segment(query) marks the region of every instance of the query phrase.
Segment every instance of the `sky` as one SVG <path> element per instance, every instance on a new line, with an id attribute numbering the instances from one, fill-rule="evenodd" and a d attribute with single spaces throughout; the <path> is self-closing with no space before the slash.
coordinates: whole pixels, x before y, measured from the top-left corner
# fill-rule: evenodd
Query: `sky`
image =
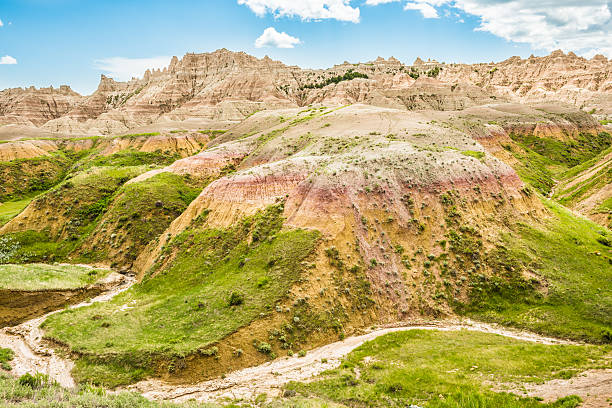
<path id="1" fill-rule="evenodd" d="M 304 68 L 326 68 L 345 61 L 364 62 L 393 56 L 405 63 L 412 63 L 416 57 L 436 59 L 441 62 L 469 63 L 499 61 L 515 56 L 546 55 L 557 48 L 590 58 L 599 52 L 612 59 L 612 0 L 96 0 L 0 0 L 0 89 L 13 87 L 69 85 L 80 94 L 91 94 L 97 87 L 101 73 L 121 81 L 136 76 L 141 77 L 145 69 L 166 67 L 173 55 L 181 56 L 188 52 L 210 52 L 220 48 L 245 52 L 258 57 L 269 56 L 290 65 L 298 65 Z"/>

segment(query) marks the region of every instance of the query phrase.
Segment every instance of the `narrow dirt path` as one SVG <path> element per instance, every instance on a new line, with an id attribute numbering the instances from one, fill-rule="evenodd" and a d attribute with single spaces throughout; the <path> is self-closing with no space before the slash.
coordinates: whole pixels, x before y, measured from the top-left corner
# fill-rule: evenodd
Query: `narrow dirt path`
<path id="1" fill-rule="evenodd" d="M 492 325 L 465 320 L 459 321 L 443 321 L 422 325 L 383 328 L 358 336 L 350 337 L 342 341 L 326 345 L 310 351 L 303 357 L 285 357 L 257 366 L 247 368 L 230 373 L 225 378 L 206 381 L 193 385 L 179 386 L 154 379 L 143 381 L 127 388 L 140 393 L 149 399 L 182 402 L 192 399 L 202 402 L 213 402 L 225 398 L 251 400 L 261 393 L 265 393 L 271 397 L 279 396 L 283 386 L 290 381 L 308 381 L 323 371 L 337 367 L 345 356 L 359 346 L 382 335 L 398 331 L 415 330 L 433 330 L 448 331 L 465 330 L 496 334 L 520 340 L 548 344 L 579 344 L 572 342 L 545 337 L 530 333 L 511 330 Z"/>
<path id="2" fill-rule="evenodd" d="M 72 377 L 71 372 L 74 364 L 71 360 L 58 356 L 53 350 L 43 346 L 43 332 L 39 326 L 47 317 L 62 310 L 60 309 L 13 327 L 4 328 L 0 330 L 0 347 L 12 349 L 16 355 L 10 363 L 12 368 L 11 373 L 18 376 L 28 373 L 44 373 L 64 387 L 74 387 L 75 383 Z M 99 283 L 106 288 L 105 292 L 89 301 L 74 305 L 69 308 L 77 308 L 87 306 L 94 303 L 108 301 L 118 294 L 127 290 L 136 280 L 116 273 L 112 273 Z"/>
<path id="3" fill-rule="evenodd" d="M 279 396 L 284 385 L 291 381 L 309 381 L 322 372 L 337 367 L 346 355 L 364 343 L 389 333 L 410 330 L 433 330 L 448 331 L 465 330 L 496 334 L 515 339 L 545 344 L 580 344 L 573 342 L 546 337 L 531 333 L 518 331 L 469 320 L 447 320 L 415 325 L 408 324 L 381 328 L 362 335 L 352 337 L 311 350 L 303 357 L 284 357 L 261 365 L 232 372 L 223 378 L 206 381 L 192 385 L 179 386 L 154 379 L 142 381 L 125 389 L 138 392 L 150 399 L 182 402 L 193 399 L 202 402 L 215 402 L 224 398 L 251 400 L 263 392 L 272 397 Z M 0 347 L 11 348 L 15 353 L 15 358 L 11 361 L 12 373 L 18 376 L 28 372 L 33 373 L 37 372 L 44 373 L 64 387 L 75 387 L 71 372 L 74 365 L 71 360 L 57 355 L 43 344 L 43 331 L 38 326 L 55 311 L 17 326 L 0 330 Z M 612 388 L 612 370 L 597 370 L 570 380 L 557 380 L 525 390 L 527 394 L 552 400 L 570 394 L 578 394 L 589 403 L 583 406 L 591 408 L 603 406 L 595 402 L 591 405 L 592 396 Z M 106 292 L 90 300 L 70 307 L 75 309 L 95 303 L 108 301 L 131 286 L 136 280 L 114 273 L 104 283 L 109 288 Z"/>

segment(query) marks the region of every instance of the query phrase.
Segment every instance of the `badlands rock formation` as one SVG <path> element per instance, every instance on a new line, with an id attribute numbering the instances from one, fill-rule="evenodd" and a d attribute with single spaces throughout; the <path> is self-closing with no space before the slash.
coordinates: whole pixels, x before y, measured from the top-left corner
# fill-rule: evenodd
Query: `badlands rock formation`
<path id="1" fill-rule="evenodd" d="M 97 311 L 91 309 L 51 318 L 45 335 L 79 352 L 91 365 L 132 370 L 173 380 L 194 381 L 265 361 L 273 355 L 326 343 L 374 324 L 391 323 L 423 316 L 435 318 L 455 313 L 459 306 L 478 298 L 480 289 L 494 292 L 507 287 L 536 301 L 556 287 L 540 269 L 539 254 L 523 252 L 521 238 L 563 228 L 556 205 L 542 198 L 564 195 L 555 188 L 573 170 L 576 186 L 591 176 L 590 160 L 603 181 L 583 214 L 609 199 L 606 179 L 612 137 L 590 111 L 605 116 L 610 106 L 610 62 L 599 57 L 589 61 L 561 53 L 525 60 L 514 58 L 498 64 L 454 65 L 418 60 L 410 67 L 391 57 L 362 64 L 345 63 L 326 70 L 308 70 L 221 49 L 211 54 L 187 54 L 183 59 L 173 58 L 168 69 L 146 72 L 143 78 L 121 83 L 103 76 L 94 95 L 74 98 L 61 114 L 47 118 L 30 104 L 14 102 L 13 113 L 28 106 L 28 119 L 18 123 L 61 136 L 47 140 L 20 140 L 0 143 L 0 171 L 5 181 L 0 190 L 6 199 L 32 199 L 23 210 L 0 228 L 0 236 L 12 245 L 2 256 L 12 262 L 88 262 L 138 274 L 139 284 Z M 610 261 L 608 230 L 580 219 L 595 238 L 568 241 L 562 256 L 593 254 L 585 264 L 607 266 Z M 96 372 L 82 372 L 82 381 L 95 380 Z M 11 113 L 3 116 L 5 123 L 17 124 Z M 56 175 L 41 183 L 42 173 Z M 95 359 L 100 352 L 109 358 Z"/>
<path id="2" fill-rule="evenodd" d="M 8 89 L 0 91 L 0 123 L 5 124 L 16 124 L 30 126 L 40 126 L 51 120 L 59 118 L 65 115 L 72 110 L 75 105 L 82 99 L 81 95 L 73 91 L 69 86 L 64 85 L 57 89 L 52 88 L 54 87 L 37 89 L 33 87 L 25 89 L 20 88 Z"/>
<path id="3" fill-rule="evenodd" d="M 167 69 L 146 71 L 143 77 L 126 82 L 118 82 L 103 75 L 97 90 L 90 96 L 82 97 L 63 86 L 59 90 L 47 89 L 7 90 L 0 93 L 0 124 L 21 124 L 63 134 L 121 134 L 133 128 L 174 120 L 217 120 L 234 123 L 259 110 L 306 106 L 310 104 L 338 105 L 362 102 L 379 106 L 406 109 L 460 110 L 493 101 L 509 101 L 526 102 L 561 101 L 583 109 L 593 109 L 602 114 L 612 114 L 612 63 L 600 55 L 590 60 L 557 51 L 546 57 L 531 57 L 525 60 L 515 57 L 499 63 L 467 65 L 418 60 L 410 67 L 392 57 L 359 64 L 344 63 L 325 70 L 310 70 L 284 64 L 266 57 L 261 59 L 223 49 L 211 53 L 187 54 L 181 59 L 174 57 Z"/>
<path id="4" fill-rule="evenodd" d="M 599 113 L 612 114 L 612 62 L 602 55 L 597 55 L 589 60 L 577 56 L 573 53 L 565 54 L 561 51 L 556 51 L 548 56 L 524 59 L 514 57 L 499 63 L 467 65 L 452 64 L 445 66 L 438 78 L 442 81 L 456 83 L 468 82 L 483 88 L 495 95 L 508 97 L 521 102 L 540 102 L 561 101 L 589 111 L 593 109 Z"/>

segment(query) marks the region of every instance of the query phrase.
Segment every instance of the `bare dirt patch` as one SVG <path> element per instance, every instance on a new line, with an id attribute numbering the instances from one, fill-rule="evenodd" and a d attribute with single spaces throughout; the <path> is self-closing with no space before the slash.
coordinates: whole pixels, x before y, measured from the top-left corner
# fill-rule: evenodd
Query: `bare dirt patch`
<path id="1" fill-rule="evenodd" d="M 604 370 L 589 370 L 584 372 L 577 376 L 570 379 L 555 379 L 542 384 L 528 385 L 525 388 L 525 394 L 532 397 L 538 397 L 543 398 L 545 402 L 552 402 L 560 398 L 570 395 L 578 395 L 583 401 L 582 408 L 609 408 L 612 404 L 612 369 Z"/>

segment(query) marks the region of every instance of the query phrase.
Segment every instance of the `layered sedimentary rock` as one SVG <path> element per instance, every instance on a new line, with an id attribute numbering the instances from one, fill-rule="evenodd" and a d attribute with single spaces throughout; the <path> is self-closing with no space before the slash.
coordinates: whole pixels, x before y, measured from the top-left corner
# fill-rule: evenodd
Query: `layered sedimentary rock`
<path id="1" fill-rule="evenodd" d="M 286 110 L 273 122 L 266 111 L 256 114 L 239 125 L 240 131 L 232 129 L 214 142 L 218 144 L 195 156 L 183 159 L 164 169 L 144 174 L 130 182 L 142 181 L 161 172 L 219 177 L 205 188 L 197 199 L 172 224 L 158 245 L 159 249 L 169 239 L 186 228 L 205 211 L 209 227 L 224 228 L 281 200 L 285 201 L 285 215 L 289 227 L 316 229 L 340 246 L 344 240 L 354 241 L 358 237 L 362 259 L 373 259 L 383 257 L 374 238 L 363 228 L 362 219 L 392 219 L 396 229 L 415 232 L 427 225 L 431 229 L 429 238 L 443 237 L 445 228 L 436 221 L 445 218 L 439 197 L 451 190 L 462 197 L 467 215 L 478 219 L 511 202 L 514 211 L 523 214 L 542 210 L 541 205 L 524 194 L 523 184 L 511 167 L 487 153 L 482 146 L 464 132 L 432 123 L 432 115 L 358 104 L 338 110 L 328 109 Z M 152 265 L 157 251 L 144 251 L 136 265 L 143 271 Z M 258 129 L 247 137 L 242 137 L 244 129 Z M 418 202 L 420 207 L 411 207 L 410 202 Z M 227 174 L 222 169 L 236 168 Z"/>
<path id="2" fill-rule="evenodd" d="M 192 119 L 237 122 L 260 110 L 306 106 L 311 104 L 340 105 L 359 103 L 413 110 L 460 110 L 497 101 L 538 102 L 562 102 L 603 114 L 612 113 L 612 63 L 600 55 L 589 60 L 559 51 L 545 57 L 512 58 L 499 63 L 465 65 L 418 60 L 410 67 L 392 57 L 359 64 L 344 63 L 325 70 L 313 70 L 284 65 L 267 57 L 259 59 L 244 53 L 237 53 L 223 49 L 211 53 L 187 54 L 181 59 L 174 57 L 169 66 L 163 70 L 147 71 L 142 78 L 120 83 L 103 75 L 97 90 L 91 96 L 81 97 L 68 88 L 37 90 L 5 90 L 0 95 L 0 121 L 42 127 L 45 131 L 74 134 L 118 134 L 134 128 L 170 120 L 181 121 Z"/>
<path id="3" fill-rule="evenodd" d="M 19 88 L 7 89 L 0 92 L 0 124 L 15 124 L 22 125 L 39 126 L 50 120 L 56 119 L 61 117 L 68 113 L 83 97 L 72 90 L 69 86 L 64 85 L 57 89 L 52 88 L 54 87 L 37 89 L 33 87 L 26 89 Z"/>
<path id="4" fill-rule="evenodd" d="M 612 62 L 602 55 L 598 55 L 589 60 L 577 56 L 573 53 L 565 54 L 561 51 L 556 51 L 547 56 L 526 58 L 513 57 L 499 63 L 466 65 L 458 64 L 445 65 L 439 76 L 440 81 L 452 83 L 470 83 L 480 87 L 495 95 L 506 96 L 521 102 L 561 101 L 578 107 L 607 114 L 612 113 Z"/>

